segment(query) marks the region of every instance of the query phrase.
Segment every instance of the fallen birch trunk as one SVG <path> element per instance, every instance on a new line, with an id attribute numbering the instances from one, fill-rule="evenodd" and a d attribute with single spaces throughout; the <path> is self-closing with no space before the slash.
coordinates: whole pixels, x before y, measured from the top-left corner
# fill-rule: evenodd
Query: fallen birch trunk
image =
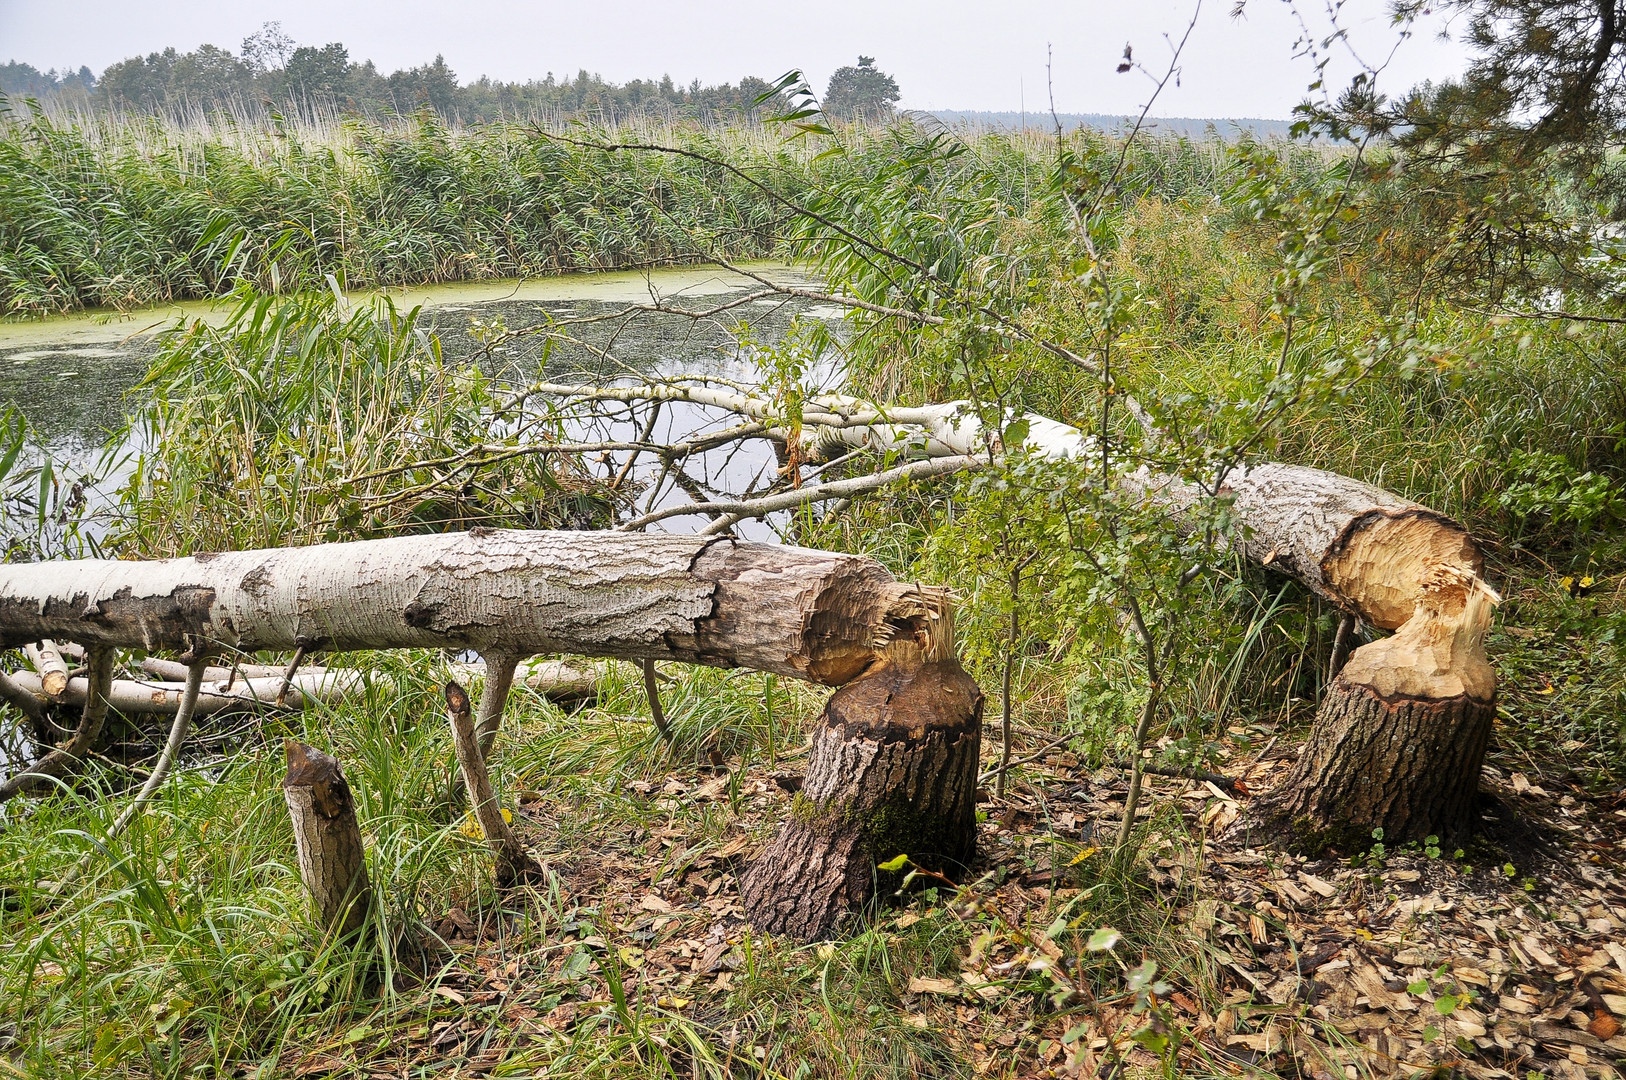
<path id="1" fill-rule="evenodd" d="M 521 664 L 514 682 L 555 702 L 575 702 L 596 697 L 603 670 L 596 666 L 588 667 L 557 660 L 537 660 Z M 364 675 L 360 670 L 312 666 L 301 668 L 290 684 L 293 689 L 327 703 L 334 703 L 357 684 L 351 681 Z M 280 688 L 284 667 L 271 665 L 240 664 L 235 670 L 235 681 L 232 669 L 210 666 L 205 673 L 205 684 L 224 690 L 227 682 L 239 687 L 246 678 L 258 685 L 260 680 L 270 680 Z M 166 685 L 184 681 L 186 666 L 180 662 L 147 657 L 140 664 L 141 669 Z M 467 681 L 484 679 L 485 664 L 452 664 L 451 669 L 457 678 Z M 325 676 L 333 675 L 341 697 L 329 698 L 326 693 Z M 290 695 L 284 704 L 290 708 L 299 708 L 307 704 Z M 374 680 L 385 678 L 383 672 L 365 673 Z M 149 712 L 174 711 L 166 707 L 140 710 Z"/>
<path id="2" fill-rule="evenodd" d="M 204 678 L 205 683 L 223 683 L 246 678 L 281 678 L 286 668 L 282 665 L 239 664 L 234 667 L 212 666 L 205 669 Z M 187 675 L 187 665 L 183 663 L 149 656 L 140 662 L 140 669 L 160 680 L 170 682 L 184 682 Z M 320 666 L 302 666 L 300 673 L 322 673 L 328 669 Z"/>
<path id="3" fill-rule="evenodd" d="M 88 560 L 0 565 L 0 648 L 50 638 L 149 651 L 202 649 L 216 643 L 239 650 L 442 648 L 524 656 L 547 653 L 748 667 L 828 685 L 845 683 L 867 667 L 897 627 L 919 609 L 919 595 L 869 558 L 716 538 L 608 533 L 479 530 L 297 548 L 261 550 L 145 562 Z"/>
<path id="4" fill-rule="evenodd" d="M 184 697 L 185 684 L 179 682 L 114 679 L 106 699 L 113 709 L 124 714 L 176 714 Z M 195 715 L 210 715 L 224 711 L 274 705 L 283 682 L 280 676 L 239 680 L 228 688 L 225 680 L 205 683 L 198 696 Z M 294 710 L 308 708 L 318 702 L 337 703 L 362 691 L 363 672 L 335 670 L 321 673 L 299 673 L 292 681 L 283 707 Z M 88 684 L 84 676 L 71 680 L 61 699 L 64 704 L 82 705 L 87 698 Z M 33 672 L 18 672 L 12 679 L 31 694 L 40 692 L 39 677 Z"/>

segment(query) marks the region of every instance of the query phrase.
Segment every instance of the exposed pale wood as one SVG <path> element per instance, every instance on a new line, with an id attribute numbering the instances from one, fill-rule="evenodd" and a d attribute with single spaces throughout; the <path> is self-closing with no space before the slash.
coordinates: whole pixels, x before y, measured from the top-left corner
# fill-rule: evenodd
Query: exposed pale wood
<path id="1" fill-rule="evenodd" d="M 1472 830 L 1479 776 L 1495 715 L 1495 679 L 1482 648 L 1490 620 L 1495 597 L 1477 579 L 1441 568 L 1426 579 L 1416 613 L 1394 635 L 1358 648 L 1328 689 L 1298 763 L 1288 778 L 1254 805 L 1245 826 L 1293 848 L 1307 851 L 1363 849 L 1377 828 L 1387 844 L 1417 841 L 1433 835 L 1448 843 L 1462 842 Z"/>
<path id="2" fill-rule="evenodd" d="M 0 802 L 4 802 L 20 794 L 41 794 L 57 789 L 52 780 L 59 780 L 77 771 L 96 743 L 104 726 L 108 710 L 108 695 L 114 663 L 113 650 L 103 648 L 92 651 L 88 659 L 88 690 L 82 696 L 82 711 L 79 723 L 69 740 L 48 753 L 30 768 L 0 783 Z"/>
<path id="3" fill-rule="evenodd" d="M 285 741 L 287 771 L 282 786 L 292 822 L 300 876 L 311 895 L 318 921 L 326 933 L 349 936 L 365 925 L 373 902 L 366 864 L 364 846 L 352 794 L 337 759 L 291 738 Z"/>
<path id="4" fill-rule="evenodd" d="M 54 642 L 48 639 L 35 644 L 25 644 L 23 653 L 39 676 L 44 695 L 52 701 L 60 701 L 67 685 L 69 668 L 63 654 Z"/>
<path id="5" fill-rule="evenodd" d="M 96 560 L 0 565 L 0 646 L 60 636 L 124 648 L 187 649 L 206 641 L 244 651 L 297 649 L 448 648 L 530 655 L 559 653 L 748 667 L 838 686 L 872 662 L 896 615 L 893 605 L 909 595 L 878 563 L 863 557 L 713 538 L 611 533 L 474 530 L 468 533 L 427 535 L 146 562 Z"/>
<path id="6" fill-rule="evenodd" d="M 921 618 L 917 634 L 896 640 L 883 659 L 831 697 L 815 735 L 808 770 L 787 823 L 750 868 L 741 886 L 747 917 L 757 929 L 810 940 L 828 936 L 875 897 L 875 889 L 895 889 L 902 874 L 878 871 L 877 864 L 904 853 L 915 865 L 957 877 L 974 857 L 976 832 L 974 803 L 981 738 L 982 693 L 953 658 L 949 620 L 934 621 Z"/>

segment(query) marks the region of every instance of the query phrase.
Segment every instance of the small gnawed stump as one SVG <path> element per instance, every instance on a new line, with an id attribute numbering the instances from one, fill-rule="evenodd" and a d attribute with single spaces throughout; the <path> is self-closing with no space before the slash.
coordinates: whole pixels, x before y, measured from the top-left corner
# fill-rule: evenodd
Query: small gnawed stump
<path id="1" fill-rule="evenodd" d="M 366 921 L 372 898 L 365 862 L 365 854 L 352 794 L 335 758 L 289 738 L 285 742 L 288 769 L 282 785 L 292 821 L 301 878 L 311 894 L 319 922 L 327 932 L 347 936 L 359 930 Z"/>
<path id="2" fill-rule="evenodd" d="M 878 893 L 895 889 L 902 874 L 877 870 L 878 864 L 904 853 L 917 865 L 957 879 L 976 852 L 975 794 L 980 750 L 983 696 L 953 656 L 947 613 L 920 638 L 893 642 L 882 660 L 831 697 L 816 732 L 807 775 L 782 831 L 750 868 L 741 887 L 747 918 L 756 929 L 808 940 L 829 936 L 848 915 L 861 911 Z M 929 631 L 936 630 L 944 646 L 933 651 Z"/>
<path id="3" fill-rule="evenodd" d="M 1456 844 L 1472 833 L 1480 774 L 1495 714 L 1495 678 L 1481 646 L 1495 598 L 1472 574 L 1442 568 L 1427 576 L 1415 614 L 1392 636 L 1358 648 L 1328 688 L 1302 755 L 1290 777 L 1258 802 L 1250 815 L 1251 827 L 1290 848 L 1313 853 L 1328 849 L 1357 850 L 1369 846 L 1377 829 L 1387 845 L 1438 837 L 1441 843 Z"/>

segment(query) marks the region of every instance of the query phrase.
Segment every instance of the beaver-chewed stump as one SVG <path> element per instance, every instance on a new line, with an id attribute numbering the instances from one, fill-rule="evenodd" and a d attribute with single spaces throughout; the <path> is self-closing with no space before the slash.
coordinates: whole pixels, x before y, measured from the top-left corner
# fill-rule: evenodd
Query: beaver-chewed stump
<path id="1" fill-rule="evenodd" d="M 1358 648 L 1328 689 L 1301 757 L 1289 778 L 1255 804 L 1247 826 L 1256 835 L 1307 853 L 1364 849 L 1373 842 L 1375 829 L 1387 845 L 1429 838 L 1453 845 L 1466 839 L 1475 824 L 1478 784 L 1495 714 L 1495 678 L 1482 647 L 1495 596 L 1475 575 L 1443 565 L 1424 575 L 1415 613 L 1393 635 Z"/>
<path id="2" fill-rule="evenodd" d="M 861 912 L 878 894 L 897 888 L 902 872 L 879 871 L 878 864 L 904 854 L 917 866 L 956 878 L 970 865 L 976 846 L 975 798 L 980 752 L 983 697 L 975 682 L 961 669 L 952 648 L 952 621 L 944 604 L 912 634 L 904 634 L 887 646 L 881 659 L 830 698 L 815 736 L 807 774 L 782 831 L 752 865 L 741 885 L 747 918 L 756 929 L 811 941 L 831 935 L 848 916 Z"/>

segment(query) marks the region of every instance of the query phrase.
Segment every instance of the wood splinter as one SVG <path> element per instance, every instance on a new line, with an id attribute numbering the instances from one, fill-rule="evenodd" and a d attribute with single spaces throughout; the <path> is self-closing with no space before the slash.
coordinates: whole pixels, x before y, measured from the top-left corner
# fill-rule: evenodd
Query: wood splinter
<path id="1" fill-rule="evenodd" d="M 364 847 L 353 798 L 337 759 L 290 738 L 284 741 L 288 769 L 282 786 L 292 822 L 301 879 L 310 893 L 319 922 L 327 934 L 348 937 L 364 927 L 372 906 L 373 896 L 366 867 Z"/>

